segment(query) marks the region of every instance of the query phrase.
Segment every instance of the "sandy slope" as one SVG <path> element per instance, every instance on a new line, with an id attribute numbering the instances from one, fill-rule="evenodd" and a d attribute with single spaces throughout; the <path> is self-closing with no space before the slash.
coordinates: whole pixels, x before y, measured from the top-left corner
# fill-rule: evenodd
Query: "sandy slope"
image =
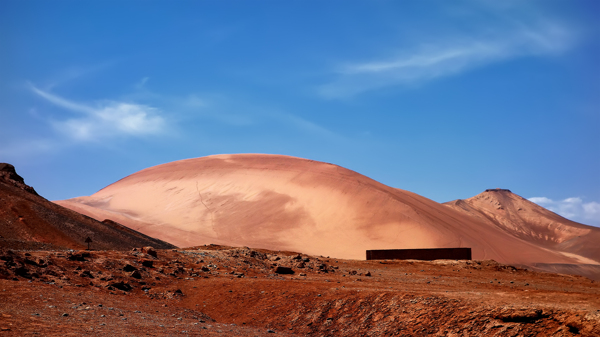
<path id="1" fill-rule="evenodd" d="M 550 263 L 572 264 L 582 260 L 578 254 L 567 256 L 527 236 L 518 236 L 502 227 L 463 211 L 454 209 L 410 192 L 389 187 L 357 173 L 335 165 L 298 158 L 274 155 L 243 154 L 213 156 L 177 161 L 149 168 L 133 174 L 89 196 L 56 202 L 64 206 L 98 219 L 110 218 L 146 234 L 182 246 L 212 243 L 297 251 L 317 255 L 364 259 L 366 249 L 448 247 L 472 247 L 474 259 L 493 259 L 500 262 L 517 264 Z"/>

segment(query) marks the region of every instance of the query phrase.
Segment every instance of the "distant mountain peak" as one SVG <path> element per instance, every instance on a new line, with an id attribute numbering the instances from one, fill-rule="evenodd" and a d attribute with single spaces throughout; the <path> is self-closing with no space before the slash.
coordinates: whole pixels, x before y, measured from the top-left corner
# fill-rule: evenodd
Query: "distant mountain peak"
<path id="1" fill-rule="evenodd" d="M 483 192 L 505 192 L 512 193 L 511 190 L 507 189 L 497 188 L 493 188 L 495 189 L 487 189 Z"/>

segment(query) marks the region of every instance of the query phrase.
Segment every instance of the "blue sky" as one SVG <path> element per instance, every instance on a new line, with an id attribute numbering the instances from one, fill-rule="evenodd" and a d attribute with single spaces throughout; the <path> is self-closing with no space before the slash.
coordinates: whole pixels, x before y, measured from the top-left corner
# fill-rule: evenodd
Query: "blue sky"
<path id="1" fill-rule="evenodd" d="M 0 161 L 13 163 L 21 175 L 45 197 L 52 200 L 88 195 L 121 178 L 146 167 L 180 159 L 225 153 L 270 153 L 296 156 L 338 164 L 394 187 L 409 190 L 439 202 L 471 197 L 488 188 L 503 187 L 577 221 L 600 226 L 600 25 L 595 15 L 600 12 L 599 1 L 415 1 L 5 1 L 0 3 Z"/>

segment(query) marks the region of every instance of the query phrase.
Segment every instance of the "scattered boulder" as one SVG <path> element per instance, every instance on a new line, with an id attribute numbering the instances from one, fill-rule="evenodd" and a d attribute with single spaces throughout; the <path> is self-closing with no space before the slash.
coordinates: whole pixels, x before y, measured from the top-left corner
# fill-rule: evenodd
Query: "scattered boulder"
<path id="1" fill-rule="evenodd" d="M 87 260 L 85 259 L 91 257 L 91 255 L 89 252 L 81 251 L 80 251 L 78 252 L 67 253 L 67 259 L 73 261 L 78 261 L 82 262 Z"/>
<path id="2" fill-rule="evenodd" d="M 133 271 L 130 275 L 132 277 L 137 279 L 141 279 L 142 277 L 141 273 L 137 270 Z"/>
<path id="3" fill-rule="evenodd" d="M 144 247 L 141 249 L 142 253 L 148 254 L 149 255 L 155 258 L 159 258 L 157 257 L 157 253 L 152 247 L 146 246 L 148 247 Z"/>
<path id="4" fill-rule="evenodd" d="M 170 295 L 174 297 L 180 296 L 184 296 L 183 292 L 179 289 L 177 289 L 175 290 L 167 293 Z"/>
<path id="5" fill-rule="evenodd" d="M 123 291 L 129 291 L 133 289 L 133 287 L 127 283 L 126 283 L 122 281 L 118 282 L 114 282 L 109 284 L 108 287 L 112 287 Z"/>

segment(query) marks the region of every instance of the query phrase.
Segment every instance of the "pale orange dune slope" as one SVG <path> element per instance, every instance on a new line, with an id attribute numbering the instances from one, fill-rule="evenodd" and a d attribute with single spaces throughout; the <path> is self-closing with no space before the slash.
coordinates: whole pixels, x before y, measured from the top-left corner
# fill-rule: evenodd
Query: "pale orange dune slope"
<path id="1" fill-rule="evenodd" d="M 519 238 L 497 225 L 410 192 L 389 187 L 353 171 L 331 164 L 287 156 L 254 154 L 212 156 L 178 161 L 144 169 L 108 186 L 91 196 L 60 201 L 56 203 L 101 220 L 109 218 L 151 236 L 182 246 L 191 246 L 211 243 L 294 251 L 343 258 L 364 259 L 366 249 L 458 247 L 472 247 L 475 259 L 492 259 L 507 263 L 576 263 L 579 256 L 567 256 L 525 238 Z"/>

